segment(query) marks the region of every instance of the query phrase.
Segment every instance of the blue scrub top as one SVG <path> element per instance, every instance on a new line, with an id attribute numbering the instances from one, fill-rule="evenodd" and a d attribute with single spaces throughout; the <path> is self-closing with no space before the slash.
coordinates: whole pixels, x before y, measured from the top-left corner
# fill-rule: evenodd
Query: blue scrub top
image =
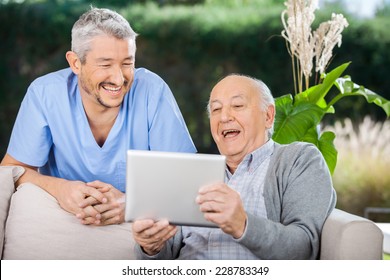
<path id="1" fill-rule="evenodd" d="M 22 103 L 12 132 L 9 146 L 7 152 L 15 159 L 28 165 L 38 167 L 42 174 L 53 176 L 70 180 L 78 180 L 86 182 L 97 180 L 111 184 L 124 193 L 125 190 L 126 154 L 127 149 L 185 152 L 197 152 L 183 118 L 172 93 L 167 84 L 157 75 L 143 68 L 136 69 L 133 83 L 129 92 L 125 97 L 118 116 L 103 146 L 97 144 L 90 128 L 83 106 L 77 82 L 77 76 L 68 68 L 38 78 L 30 85 Z"/>

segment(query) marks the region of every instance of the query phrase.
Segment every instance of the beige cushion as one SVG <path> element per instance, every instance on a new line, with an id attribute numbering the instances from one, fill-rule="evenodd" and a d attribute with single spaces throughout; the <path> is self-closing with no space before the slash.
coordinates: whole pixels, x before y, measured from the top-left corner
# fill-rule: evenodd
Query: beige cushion
<path id="1" fill-rule="evenodd" d="M 375 259 L 379 260 L 383 258 L 382 246 L 383 242 L 383 234 L 376 224 L 369 220 L 346 212 L 335 208 L 327 219 L 324 225 L 321 237 L 321 252 L 320 259 L 335 260 L 343 259 L 348 260 L 368 260 Z"/>
<path id="2" fill-rule="evenodd" d="M 10 202 L 11 197 L 15 190 L 14 181 L 15 183 L 24 172 L 24 168 L 15 166 L 0 166 L 0 257 L 2 257 L 2 253 L 4 237 L 4 231 L 5 223 L 7 219 Z"/>
<path id="3" fill-rule="evenodd" d="M 8 220 L 6 226 L 4 252 L 3 259 L 38 259 L 42 260 L 57 259 L 71 259 L 75 260 L 84 259 L 89 259 L 93 260 L 102 259 L 134 259 L 133 249 L 134 243 L 132 236 L 130 223 L 125 223 L 120 225 L 98 226 L 82 225 L 75 216 L 65 211 L 60 207 L 55 198 L 40 188 L 30 183 L 26 183 L 21 185 L 12 197 Z"/>

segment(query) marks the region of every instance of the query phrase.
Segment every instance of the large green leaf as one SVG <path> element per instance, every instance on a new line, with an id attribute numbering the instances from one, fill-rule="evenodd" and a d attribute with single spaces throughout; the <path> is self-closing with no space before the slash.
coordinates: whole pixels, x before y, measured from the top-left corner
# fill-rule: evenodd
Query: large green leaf
<path id="1" fill-rule="evenodd" d="M 329 131 L 321 133 L 321 137 L 318 137 L 318 133 L 320 129 L 319 126 L 317 126 L 310 129 L 301 141 L 312 143 L 317 146 L 324 158 L 331 174 L 333 174 L 335 168 L 337 163 L 337 151 L 334 144 L 335 134 Z"/>
<path id="2" fill-rule="evenodd" d="M 325 110 L 314 104 L 308 103 L 293 104 L 293 99 L 292 95 L 284 95 L 286 96 L 279 97 L 275 99 L 276 113 L 273 138 L 276 142 L 283 144 L 290 143 L 296 141 L 302 141 L 309 130 L 317 125 L 320 121 L 325 113 Z"/>
<path id="3" fill-rule="evenodd" d="M 349 65 L 351 63 L 344 63 L 327 74 L 324 74 L 324 78 L 322 83 L 311 87 L 305 91 L 296 95 L 296 103 L 298 104 L 302 102 L 304 103 L 308 102 L 309 103 L 315 104 L 322 108 L 327 107 L 327 103 L 325 99 L 326 96 L 337 80 L 342 74 Z"/>
<path id="4" fill-rule="evenodd" d="M 348 67 L 349 63 L 345 63 L 325 75 L 321 84 L 313 86 L 301 93 L 295 95 L 294 97 L 290 94 L 279 97 L 275 99 L 276 112 L 273 138 L 277 143 L 286 144 L 296 141 L 302 141 L 315 144 L 321 152 L 326 162 L 331 173 L 333 173 L 337 163 L 337 151 L 334 145 L 335 134 L 332 132 L 323 132 L 319 138 L 318 125 L 326 113 L 334 113 L 334 109 L 333 105 L 343 98 L 349 96 L 363 96 L 370 103 L 374 103 L 383 109 L 388 117 L 390 117 L 390 101 L 384 98 L 372 91 L 354 83 L 351 78 L 347 76 L 340 78 L 345 69 Z M 338 88 L 339 92 L 331 101 L 327 102 L 325 98 L 330 90 L 334 85 Z"/>
<path id="5" fill-rule="evenodd" d="M 336 148 L 334 144 L 334 140 L 336 136 L 333 132 L 328 131 L 323 133 L 319 139 L 318 144 L 317 146 L 323 155 L 328 167 L 331 174 L 333 174 L 334 171 L 337 163 L 337 157 L 338 153 Z"/>
<path id="6" fill-rule="evenodd" d="M 314 144 L 315 145 L 318 147 L 318 143 L 319 139 L 318 135 L 319 129 L 319 125 L 317 125 L 312 127 L 311 127 L 302 138 L 300 141 L 302 141 Z"/>
<path id="7" fill-rule="evenodd" d="M 342 78 L 338 78 L 335 82 L 336 87 L 338 88 L 340 93 L 335 98 L 332 102 L 335 103 L 339 100 L 344 97 L 351 96 L 364 96 L 368 103 L 373 103 L 382 108 L 385 112 L 388 117 L 390 117 L 390 101 L 386 99 L 374 92 L 359 85 L 354 83 L 348 75 Z"/>

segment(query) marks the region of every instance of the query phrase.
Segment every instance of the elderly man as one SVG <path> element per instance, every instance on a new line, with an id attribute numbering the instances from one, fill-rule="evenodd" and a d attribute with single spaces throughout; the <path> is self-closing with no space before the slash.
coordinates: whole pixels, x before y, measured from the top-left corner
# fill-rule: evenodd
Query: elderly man
<path id="1" fill-rule="evenodd" d="M 212 90 L 208 106 L 210 118 L 211 132 L 221 154 L 226 156 L 226 171 L 225 182 L 200 188 L 198 196 L 196 200 L 206 219 L 215 223 L 219 228 L 176 227 L 165 221 L 140 220 L 133 223 L 133 234 L 137 243 L 136 250 L 138 257 L 144 259 L 314 259 L 318 257 L 321 230 L 325 220 L 335 206 L 336 199 L 329 172 L 322 156 L 315 146 L 305 143 L 295 143 L 288 145 L 276 144 L 271 138 L 275 113 L 273 97 L 265 84 L 254 78 L 238 75 L 229 75 L 220 81 Z"/>

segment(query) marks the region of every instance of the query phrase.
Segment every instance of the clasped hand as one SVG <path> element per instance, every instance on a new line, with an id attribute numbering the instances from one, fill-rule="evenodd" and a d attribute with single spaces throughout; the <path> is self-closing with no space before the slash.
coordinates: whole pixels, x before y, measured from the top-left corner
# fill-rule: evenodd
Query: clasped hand
<path id="1" fill-rule="evenodd" d="M 80 219 L 81 223 L 87 225 L 105 225 L 122 223 L 124 220 L 124 194 L 112 186 L 112 185 L 97 181 L 86 183 L 78 181 L 68 181 L 66 186 L 62 186 L 61 190 L 57 197 L 58 200 L 62 208 L 71 213 L 76 215 L 77 218 Z"/>

